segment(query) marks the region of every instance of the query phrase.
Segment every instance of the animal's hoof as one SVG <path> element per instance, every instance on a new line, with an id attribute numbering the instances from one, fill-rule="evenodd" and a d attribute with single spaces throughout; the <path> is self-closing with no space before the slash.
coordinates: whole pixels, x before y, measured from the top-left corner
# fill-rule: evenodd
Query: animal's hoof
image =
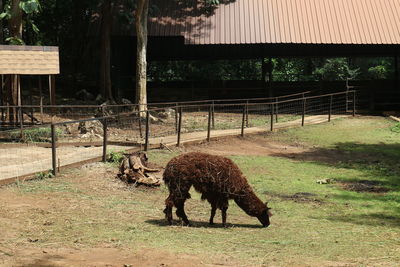
<path id="1" fill-rule="evenodd" d="M 211 222 L 210 220 L 209 225 L 214 225 L 214 222 Z"/>

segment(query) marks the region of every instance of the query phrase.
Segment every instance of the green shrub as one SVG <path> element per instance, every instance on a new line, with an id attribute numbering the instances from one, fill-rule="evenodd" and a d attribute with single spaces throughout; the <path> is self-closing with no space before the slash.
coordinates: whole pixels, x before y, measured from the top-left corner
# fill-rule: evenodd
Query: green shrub
<path id="1" fill-rule="evenodd" d="M 396 133 L 400 133 L 400 122 L 391 127 L 391 131 L 395 132 Z"/>
<path id="2" fill-rule="evenodd" d="M 11 135 L 10 135 L 12 139 L 19 139 L 24 142 L 50 142 L 51 140 L 51 128 L 49 127 L 45 127 L 41 128 L 35 128 L 23 130 L 23 135 L 21 140 L 21 132 L 22 131 L 18 130 L 11 132 Z M 56 139 L 61 136 L 63 132 L 61 128 L 56 128 Z"/>
<path id="3" fill-rule="evenodd" d="M 109 162 L 115 164 L 120 164 L 124 158 L 124 153 L 126 152 L 122 151 L 117 152 L 115 151 L 111 151 L 107 156 L 107 162 Z"/>
<path id="4" fill-rule="evenodd" d="M 36 179 L 41 180 L 45 179 L 52 178 L 54 177 L 53 173 L 51 171 L 47 171 L 45 172 L 41 172 L 36 174 L 35 177 Z"/>

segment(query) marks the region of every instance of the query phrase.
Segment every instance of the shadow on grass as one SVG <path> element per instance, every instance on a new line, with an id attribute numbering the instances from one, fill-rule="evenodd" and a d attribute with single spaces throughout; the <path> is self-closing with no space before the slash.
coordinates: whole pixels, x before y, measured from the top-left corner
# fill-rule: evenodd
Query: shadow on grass
<path id="1" fill-rule="evenodd" d="M 202 221 L 196 221 L 190 220 L 191 226 L 189 227 L 198 228 L 224 228 L 221 223 L 215 223 L 211 226 L 208 222 Z M 230 228 L 234 227 L 239 228 L 264 228 L 260 225 L 252 224 L 235 224 L 227 223 L 227 224 L 226 228 Z M 169 225 L 165 219 L 154 219 L 150 220 L 146 220 L 145 222 L 153 225 L 160 226 L 169 226 Z M 174 220 L 173 225 L 174 226 L 184 226 L 178 221 Z"/>
<path id="2" fill-rule="evenodd" d="M 340 217 L 335 217 L 331 216 L 327 217 L 328 220 L 335 221 L 350 223 L 361 225 L 380 226 L 396 227 L 400 227 L 400 216 L 388 215 L 387 215 L 380 213 L 372 213 L 374 214 L 362 215 L 348 215 Z"/>
<path id="3" fill-rule="evenodd" d="M 306 152 L 295 154 L 274 154 L 274 156 L 285 157 L 295 160 L 312 162 L 326 166 L 332 166 L 340 168 L 360 170 L 359 171 L 366 174 L 363 181 L 365 184 L 376 185 L 382 185 L 387 187 L 392 191 L 400 191 L 400 144 L 368 144 L 346 143 L 337 143 L 333 149 L 321 148 L 317 148 Z M 360 181 L 360 179 L 352 178 L 347 179 L 339 179 L 339 180 L 347 183 Z M 378 177 L 375 179 L 371 179 L 371 177 Z"/>
<path id="4" fill-rule="evenodd" d="M 335 173 L 328 178 L 335 180 L 334 186 L 341 189 L 340 193 L 333 195 L 334 198 L 342 202 L 354 202 L 364 209 L 371 205 L 371 213 L 357 215 L 335 216 L 329 216 L 328 220 L 347 222 L 358 224 L 373 225 L 388 225 L 396 227 L 400 227 L 400 183 L 400 143 L 386 144 L 387 143 L 371 144 L 365 144 L 346 142 L 344 143 L 338 143 L 332 148 L 318 148 L 297 154 L 275 154 L 274 156 L 291 158 L 291 160 L 306 161 L 325 166 L 353 170 L 357 170 L 357 173 L 348 177 L 344 177 Z"/>

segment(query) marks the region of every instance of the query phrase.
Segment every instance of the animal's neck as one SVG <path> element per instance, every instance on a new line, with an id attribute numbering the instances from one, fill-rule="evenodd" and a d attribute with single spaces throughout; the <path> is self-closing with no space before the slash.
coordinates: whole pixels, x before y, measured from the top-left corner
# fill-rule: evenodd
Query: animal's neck
<path id="1" fill-rule="evenodd" d="M 234 200 L 238 206 L 248 214 L 248 215 L 256 217 L 260 215 L 263 211 L 265 209 L 265 205 L 255 194 L 249 187 L 248 189 L 243 192 L 236 197 L 235 196 Z"/>

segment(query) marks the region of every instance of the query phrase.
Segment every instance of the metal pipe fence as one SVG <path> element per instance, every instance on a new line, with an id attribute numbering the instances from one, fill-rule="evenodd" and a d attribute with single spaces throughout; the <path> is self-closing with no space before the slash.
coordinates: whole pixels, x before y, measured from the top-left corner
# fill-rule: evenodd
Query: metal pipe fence
<path id="1" fill-rule="evenodd" d="M 25 127 L 30 127 L 34 125 L 40 125 L 72 120 L 76 120 L 97 117 L 103 117 L 117 114 L 124 115 L 139 110 L 139 104 L 112 104 L 110 105 L 35 105 L 9 106 L 0 106 L 0 130 L 4 130 Z M 265 98 L 233 99 L 206 100 L 179 102 L 148 103 L 145 108 L 151 110 L 161 108 L 167 108 L 176 109 L 176 106 L 206 105 L 210 105 L 247 102 L 251 103 L 263 101 L 268 101 L 285 100 L 300 96 L 303 96 L 311 93 L 311 91 L 307 91 L 299 93 Z"/>
<path id="2" fill-rule="evenodd" d="M 56 121 L 41 125 L 35 125 L 29 128 L 22 128 L 0 131 L 0 163 L 0 184 L 8 180 L 50 172 L 56 175 L 60 168 L 90 161 L 105 161 L 111 151 L 147 150 L 162 145 L 180 145 L 185 142 L 205 140 L 230 135 L 244 136 L 250 133 L 260 133 L 287 127 L 300 126 L 329 120 L 338 115 L 356 115 L 356 91 L 345 92 L 315 96 L 301 96 L 301 98 L 264 101 L 250 101 L 246 100 L 240 103 L 212 103 L 190 104 L 184 103 L 165 108 L 155 108 L 142 111 L 132 111 L 120 112 L 110 115 L 87 118 L 82 118 Z"/>

